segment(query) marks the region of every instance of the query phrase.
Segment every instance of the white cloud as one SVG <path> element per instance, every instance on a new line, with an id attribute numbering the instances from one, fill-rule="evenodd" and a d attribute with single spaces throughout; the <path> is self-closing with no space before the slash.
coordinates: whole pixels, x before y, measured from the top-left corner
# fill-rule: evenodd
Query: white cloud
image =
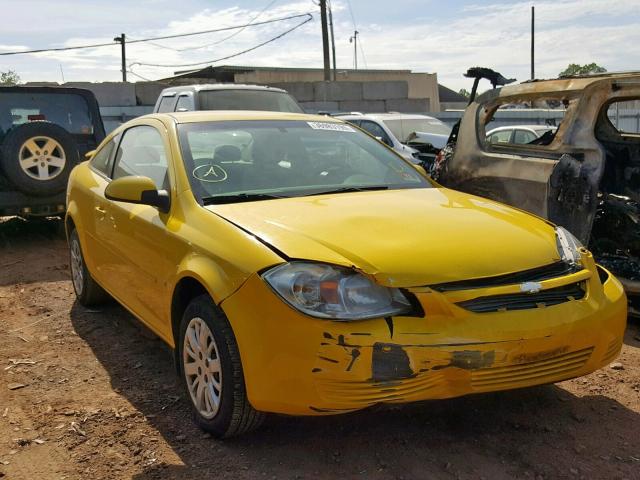
<path id="1" fill-rule="evenodd" d="M 448 20 L 428 16 L 413 20 L 409 12 L 400 25 L 378 17 L 368 23 L 361 20 L 358 26 L 368 68 L 393 68 L 437 72 L 440 82 L 455 89 L 470 86 L 470 82 L 461 75 L 468 67 L 477 65 L 488 66 L 521 81 L 529 77 L 529 16 L 531 3 L 519 1 L 511 3 L 471 4 L 454 11 Z M 633 46 L 640 42 L 640 0 L 548 0 L 536 2 L 536 72 L 538 77 L 553 77 L 569 63 L 588 63 L 594 61 L 612 70 L 634 68 L 640 64 L 640 53 Z M 59 63 L 64 66 L 66 78 L 74 80 L 119 80 L 120 48 L 115 45 L 103 48 L 14 57 L 0 57 L 0 71 L 7 65 L 18 70 L 25 80 L 45 80 L 59 78 Z M 249 28 L 221 44 L 188 51 L 178 51 L 147 44 L 127 44 L 128 62 L 175 64 L 205 61 L 237 52 L 266 40 L 295 25 L 296 19 L 285 22 Z M 314 15 L 314 20 L 289 35 L 255 51 L 220 63 L 244 65 L 318 67 L 322 65 L 319 15 Z M 156 23 L 156 28 L 132 29 L 133 17 L 126 19 L 126 26 L 113 27 L 115 31 L 124 31 L 132 38 L 177 34 L 245 23 L 259 12 L 239 5 L 219 10 L 205 9 L 179 19 Z M 333 0 L 338 68 L 350 68 L 353 61 L 353 48 L 348 39 L 353 34 L 353 25 L 344 0 Z M 259 20 L 318 10 L 310 1 L 295 1 L 277 4 L 262 15 Z M 232 32 L 221 33 L 155 42 L 161 45 L 179 49 L 208 45 L 226 37 Z M 68 38 L 64 45 L 110 42 L 114 35 L 77 35 L 90 29 L 78 29 L 79 22 L 68 32 L 61 28 L 60 35 Z M 146 78 L 161 78 L 188 67 L 160 68 L 136 65 L 134 71 Z M 116 18 L 118 11 L 114 7 L 106 13 L 110 19 Z M 153 3 L 145 2 L 135 8 L 154 9 Z M 0 50 L 22 47 L 5 45 Z M 86 11 L 85 15 L 96 15 L 95 11 Z M 76 23 L 81 13 L 74 12 Z M 23 43 L 27 41 L 24 36 L 17 41 Z M 438 8 L 436 2 L 428 8 Z"/>

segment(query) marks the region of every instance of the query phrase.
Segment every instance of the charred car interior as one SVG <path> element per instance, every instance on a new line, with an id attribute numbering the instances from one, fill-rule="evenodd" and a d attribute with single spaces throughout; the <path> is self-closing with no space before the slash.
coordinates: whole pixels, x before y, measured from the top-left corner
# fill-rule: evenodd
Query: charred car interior
<path id="1" fill-rule="evenodd" d="M 470 69 L 466 76 L 474 78 L 474 91 L 469 105 L 432 170 L 433 177 L 445 186 L 503 202 L 541 216 L 567 228 L 592 250 L 600 263 L 620 276 L 631 299 L 640 293 L 640 129 L 640 117 L 636 110 L 640 104 L 640 73 L 603 74 L 524 82 L 516 85 L 506 85 L 504 77 L 488 69 Z M 528 143 L 488 142 L 486 136 L 496 111 L 505 108 L 522 108 L 537 109 L 548 116 L 547 125 L 556 127 Z M 494 88 L 476 97 L 478 81 L 483 78 L 489 79 Z"/>

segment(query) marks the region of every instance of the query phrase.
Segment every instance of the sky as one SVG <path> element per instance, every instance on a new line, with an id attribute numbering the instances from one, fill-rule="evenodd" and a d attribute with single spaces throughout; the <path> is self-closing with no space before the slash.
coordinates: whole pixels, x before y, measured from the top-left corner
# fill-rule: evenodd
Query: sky
<path id="1" fill-rule="evenodd" d="M 521 1 L 435 0 L 332 0 L 338 69 L 353 68 L 353 44 L 348 41 L 356 28 L 359 32 L 358 64 L 361 69 L 408 69 L 418 72 L 437 73 L 439 82 L 455 90 L 470 88 L 471 82 L 461 75 L 470 66 L 487 66 L 519 81 L 529 79 L 530 59 L 530 8 L 536 7 L 536 78 L 553 78 L 570 63 L 596 63 L 611 71 L 640 69 L 640 11 L 640 0 L 557 0 L 526 2 Z M 284 36 L 251 52 L 212 64 L 293 67 L 323 67 L 319 8 L 316 0 L 250 0 L 241 2 L 224 0 L 0 0 L 0 9 L 3 13 L 0 34 L 0 52 L 112 42 L 115 36 L 125 32 L 127 38 L 136 39 L 221 28 L 310 12 L 314 19 Z M 211 61 L 243 51 L 277 36 L 299 24 L 303 19 L 294 19 L 261 26 L 248 27 L 227 39 L 235 30 L 154 42 L 127 45 L 127 61 L 130 81 L 169 77 L 176 71 L 198 68 L 178 65 Z M 0 56 L 0 71 L 13 70 L 25 81 L 120 81 L 120 45 L 106 47 L 62 52 Z M 144 63 L 176 66 L 155 67 Z"/>

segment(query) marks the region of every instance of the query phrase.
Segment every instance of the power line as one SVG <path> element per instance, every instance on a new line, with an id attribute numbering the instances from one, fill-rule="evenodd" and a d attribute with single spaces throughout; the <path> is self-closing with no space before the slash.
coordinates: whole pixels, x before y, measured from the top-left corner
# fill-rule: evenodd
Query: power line
<path id="1" fill-rule="evenodd" d="M 357 26 L 354 14 L 352 8 L 350 0 L 347 0 L 347 3 L 350 14 L 355 31 L 356 29 L 357 31 Z"/>
<path id="2" fill-rule="evenodd" d="M 357 24 L 350 0 L 347 0 L 348 10 L 349 10 L 352 21 L 354 28 L 355 31 L 358 31 Z M 366 68 L 368 68 L 366 58 L 362 44 L 362 38 L 360 37 L 358 46 L 359 46 L 362 56 L 365 67 Z"/>
<path id="3" fill-rule="evenodd" d="M 274 4 L 279 0 L 271 0 L 266 6 L 245 25 L 241 27 L 235 32 L 215 42 L 208 44 L 196 46 L 195 47 L 177 48 L 152 42 L 148 42 L 152 45 L 157 47 L 174 51 L 179 52 L 201 49 L 220 44 L 236 36 L 244 31 L 248 27 L 256 25 L 257 24 L 252 23 L 259 18 L 262 14 Z"/>
<path id="4" fill-rule="evenodd" d="M 129 65 L 129 69 L 134 65 L 157 67 L 185 67 L 196 66 L 214 63 L 225 60 L 250 52 L 275 41 L 281 38 L 311 21 L 314 17 L 310 14 L 305 14 L 308 18 L 291 28 L 283 32 L 278 35 L 250 48 L 241 51 L 227 56 L 207 61 L 183 64 L 158 64 L 139 62 L 134 62 Z"/>
<path id="5" fill-rule="evenodd" d="M 366 58 L 362 44 L 362 38 L 360 38 L 360 40 L 358 44 L 358 46 L 362 55 L 363 62 L 366 70 L 367 68 L 368 70 L 368 66 Z"/>
<path id="6" fill-rule="evenodd" d="M 253 23 L 248 23 L 240 25 L 202 31 L 154 37 L 127 41 L 128 44 L 132 43 L 151 42 L 156 40 L 160 40 L 178 38 L 205 34 L 245 28 L 251 26 L 255 26 L 268 24 L 291 19 L 305 17 L 309 17 L 306 21 L 311 20 L 313 14 L 309 13 L 299 14 Z M 35 49 L 22 51 L 6 52 L 1 52 L 0 56 L 14 55 L 60 51 L 75 50 L 89 48 L 94 48 L 117 45 L 119 43 L 114 42 L 106 43 L 63 47 L 40 49 Z"/>
<path id="7" fill-rule="evenodd" d="M 178 51 L 183 51 L 201 49 L 220 44 L 236 36 L 244 31 L 248 26 L 252 26 L 254 21 L 258 19 L 267 10 L 273 6 L 278 0 L 273 0 L 265 6 L 259 13 L 250 20 L 248 25 L 240 29 L 228 36 L 218 41 L 205 45 L 196 47 L 188 48 L 178 49 Z"/>

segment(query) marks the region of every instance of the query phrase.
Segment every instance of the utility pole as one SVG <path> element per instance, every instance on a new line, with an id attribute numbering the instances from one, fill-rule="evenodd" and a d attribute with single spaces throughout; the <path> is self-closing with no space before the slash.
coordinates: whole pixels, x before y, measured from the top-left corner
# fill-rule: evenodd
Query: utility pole
<path id="1" fill-rule="evenodd" d="M 328 36 L 327 19 L 327 9 L 326 0 L 320 0 L 321 17 L 322 37 L 323 47 L 324 69 L 324 80 L 329 82 L 330 78 L 330 67 L 329 44 Z"/>
<path id="2" fill-rule="evenodd" d="M 333 22 L 332 11 L 331 4 L 329 4 L 329 20 L 331 39 L 331 45 L 333 65 L 333 81 L 337 81 L 336 72 L 336 59 L 335 42 Z"/>
<path id="3" fill-rule="evenodd" d="M 531 8 L 531 80 L 535 79 L 534 57 L 535 49 L 534 51 L 535 41 L 535 8 L 533 5 Z"/>
<path id="4" fill-rule="evenodd" d="M 127 81 L 126 70 L 126 55 L 125 48 L 126 40 L 125 35 L 123 32 L 120 37 L 116 37 L 115 36 L 114 41 L 118 42 L 121 44 L 121 48 L 122 76 L 122 81 L 125 82 Z"/>
<path id="5" fill-rule="evenodd" d="M 354 34 L 354 35 L 350 37 L 350 43 L 354 43 L 354 69 L 356 70 L 358 69 L 357 60 L 357 35 L 360 33 L 356 30 L 355 29 Z"/>

